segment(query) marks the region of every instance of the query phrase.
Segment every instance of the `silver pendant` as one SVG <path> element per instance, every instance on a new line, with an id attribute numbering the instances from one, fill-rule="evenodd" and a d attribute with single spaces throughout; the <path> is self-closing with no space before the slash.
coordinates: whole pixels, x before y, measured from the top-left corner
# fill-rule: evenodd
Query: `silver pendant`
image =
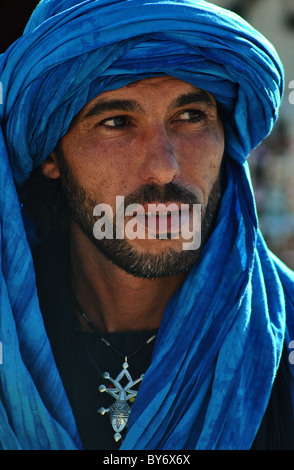
<path id="1" fill-rule="evenodd" d="M 128 424 L 129 417 L 131 412 L 131 408 L 127 402 L 128 401 L 136 397 L 138 392 L 132 389 L 135 385 L 142 381 L 144 374 L 138 379 L 133 381 L 131 376 L 127 369 L 129 366 L 127 362 L 127 357 L 122 366 L 122 370 L 115 379 L 111 378 L 108 372 L 103 373 L 103 377 L 111 382 L 114 386 L 114 388 L 107 388 L 103 383 L 99 387 L 99 392 L 105 392 L 111 395 L 116 401 L 108 408 L 101 407 L 98 411 L 101 414 L 109 413 L 112 427 L 115 432 L 114 438 L 117 443 L 121 438 L 121 432 Z M 123 387 L 120 382 L 125 376 L 129 382 Z"/>

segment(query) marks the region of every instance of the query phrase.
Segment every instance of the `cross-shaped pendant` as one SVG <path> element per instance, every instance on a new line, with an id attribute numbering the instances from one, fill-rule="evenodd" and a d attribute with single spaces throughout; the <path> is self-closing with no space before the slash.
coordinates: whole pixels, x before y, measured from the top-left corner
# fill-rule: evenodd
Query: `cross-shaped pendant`
<path id="1" fill-rule="evenodd" d="M 115 379 L 111 378 L 108 372 L 103 373 L 103 377 L 111 382 L 114 386 L 114 388 L 107 388 L 103 383 L 99 387 L 99 391 L 109 393 L 116 401 L 108 408 L 101 407 L 98 412 L 103 415 L 109 412 L 110 416 L 110 420 L 113 430 L 115 431 L 114 438 L 117 443 L 121 438 L 121 432 L 128 424 L 129 417 L 131 412 L 131 408 L 127 402 L 128 401 L 136 397 L 138 392 L 137 390 L 132 390 L 133 387 L 143 380 L 144 374 L 142 374 L 140 378 L 133 380 L 128 370 L 127 370 L 129 366 L 127 361 L 127 357 L 125 357 L 125 361 L 122 366 L 122 370 Z M 124 388 L 120 382 L 125 376 L 128 381 Z"/>

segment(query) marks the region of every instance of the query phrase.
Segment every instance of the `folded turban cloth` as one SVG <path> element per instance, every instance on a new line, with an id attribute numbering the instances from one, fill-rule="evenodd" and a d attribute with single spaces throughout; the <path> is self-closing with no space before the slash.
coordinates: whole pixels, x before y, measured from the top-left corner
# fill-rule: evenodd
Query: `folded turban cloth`
<path id="1" fill-rule="evenodd" d="M 268 251 L 260 233 L 246 158 L 271 130 L 277 116 L 283 89 L 283 69 L 274 47 L 261 35 L 235 14 L 200 0 L 43 0 L 36 8 L 23 34 L 0 58 L 0 73 L 2 88 L 0 151 L 1 165 L 0 183 L 1 227 L 0 339 L 3 345 L 3 362 L 0 366 L 0 449 L 80 449 L 81 444 L 72 414 L 55 365 L 43 324 L 38 302 L 30 246 L 25 232 L 17 191 L 28 177 L 32 169 L 41 164 L 67 130 L 73 117 L 93 98 L 101 93 L 147 77 L 170 75 L 207 91 L 217 99 L 225 127 L 227 183 L 215 229 L 205 247 L 199 266 L 193 268 L 184 284 L 171 299 L 164 313 L 151 364 L 146 373 L 132 411 L 129 429 L 121 449 L 250 449 L 268 402 L 284 343 L 293 338 L 294 275 Z"/>

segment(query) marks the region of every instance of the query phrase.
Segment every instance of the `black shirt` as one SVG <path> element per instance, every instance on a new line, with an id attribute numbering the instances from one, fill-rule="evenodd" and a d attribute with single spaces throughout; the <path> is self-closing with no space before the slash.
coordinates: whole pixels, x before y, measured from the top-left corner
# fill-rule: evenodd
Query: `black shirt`
<path id="1" fill-rule="evenodd" d="M 46 329 L 61 378 L 75 417 L 78 429 L 84 449 L 95 450 L 118 450 L 122 441 L 116 442 L 114 438 L 115 432 L 111 426 L 109 413 L 102 414 L 97 410 L 108 407 L 115 401 L 108 393 L 99 391 L 99 386 L 103 384 L 109 386 L 111 382 L 102 377 L 104 372 L 108 372 L 114 380 L 121 371 L 124 358 L 108 347 L 93 332 L 86 332 L 81 329 L 79 320 L 73 310 L 70 291 L 70 274 L 68 245 L 65 240 L 48 242 L 34 250 L 34 259 L 39 299 Z M 252 450 L 294 450 L 294 429 L 293 410 L 290 395 L 290 382 L 287 353 L 284 351 L 266 412 L 252 446 Z M 125 355 L 130 355 L 157 331 L 134 332 L 102 334 L 112 345 Z M 128 370 L 133 380 L 137 379 L 144 374 L 150 363 L 154 341 L 137 352 L 128 362 L 129 366 Z M 126 427 L 121 433 L 123 439 Z"/>

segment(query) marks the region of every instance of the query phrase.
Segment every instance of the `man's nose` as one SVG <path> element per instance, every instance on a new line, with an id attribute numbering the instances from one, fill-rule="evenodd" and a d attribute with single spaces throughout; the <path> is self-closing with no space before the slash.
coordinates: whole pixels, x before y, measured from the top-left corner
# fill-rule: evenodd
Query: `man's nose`
<path id="1" fill-rule="evenodd" d="M 180 168 L 177 157 L 175 147 L 164 128 L 154 129 L 147 133 L 144 139 L 143 149 L 143 154 L 144 158 L 139 171 L 141 179 L 148 183 L 165 184 L 169 183 L 180 175 Z"/>

